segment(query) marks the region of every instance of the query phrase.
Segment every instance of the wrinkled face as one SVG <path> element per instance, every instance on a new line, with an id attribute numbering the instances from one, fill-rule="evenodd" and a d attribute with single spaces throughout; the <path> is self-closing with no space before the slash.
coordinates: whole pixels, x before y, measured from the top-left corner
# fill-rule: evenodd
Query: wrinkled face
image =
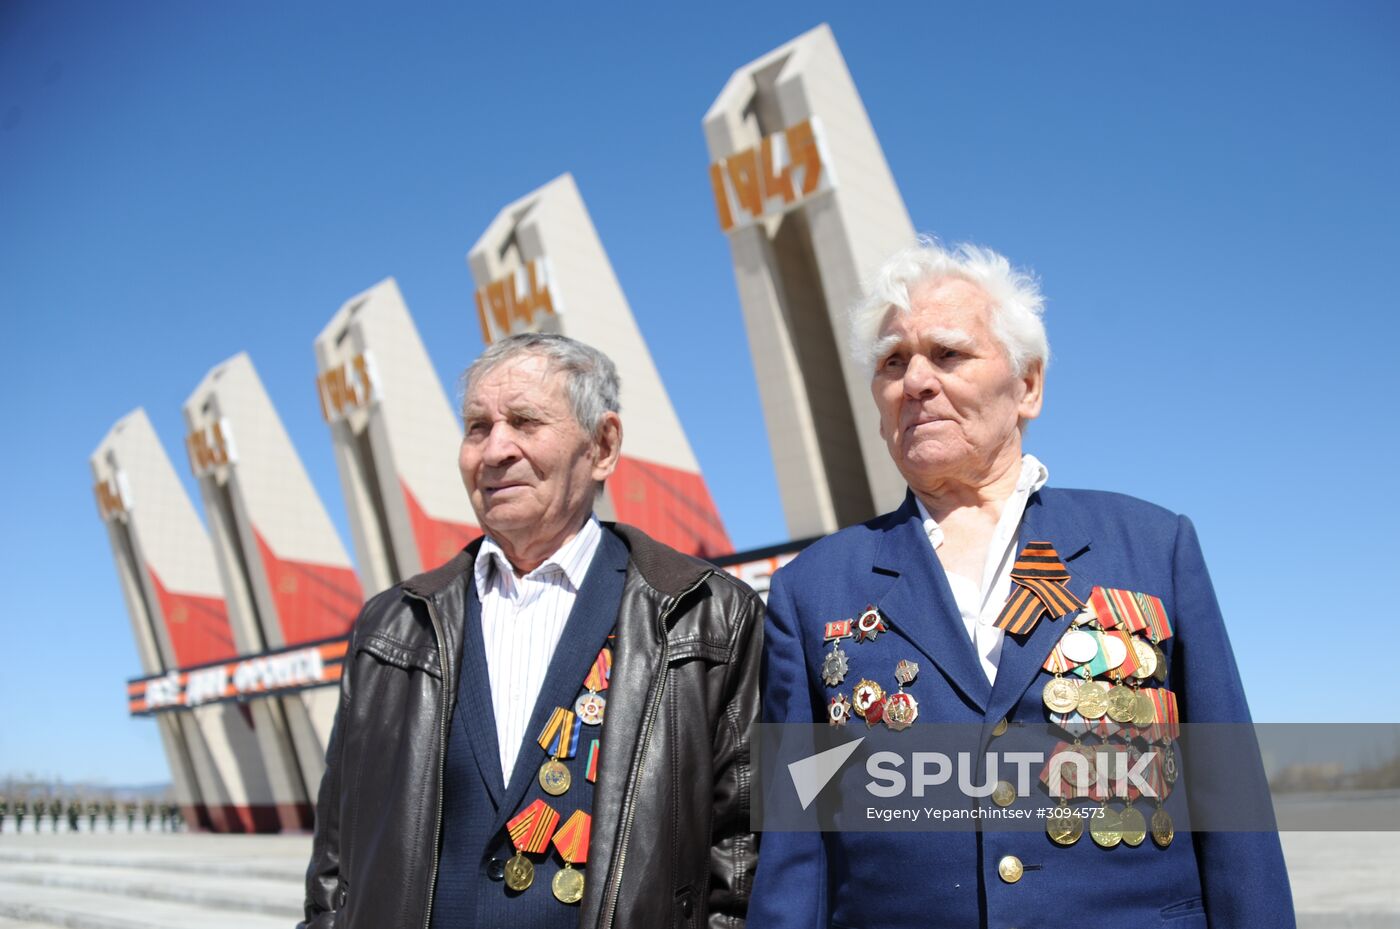
<path id="1" fill-rule="evenodd" d="M 552 370 L 543 356 L 525 355 L 506 361 L 479 377 L 470 388 L 464 407 L 465 432 L 459 455 L 459 468 L 481 526 L 494 537 L 518 544 L 536 536 L 548 537 L 592 509 L 596 482 L 606 478 L 613 468 L 598 469 L 595 444 L 574 417 L 568 400 L 565 374 Z"/>
<path id="2" fill-rule="evenodd" d="M 1006 353 L 991 329 L 990 299 L 979 286 L 955 277 L 922 282 L 910 290 L 910 313 L 891 312 L 882 326 L 872 390 L 880 415 L 880 430 L 895 464 L 910 485 L 917 488 L 946 481 L 975 481 L 1020 457 L 1020 422 L 1037 417 L 1041 404 L 1041 366 L 1035 363 L 1024 375 L 1016 376 Z"/>

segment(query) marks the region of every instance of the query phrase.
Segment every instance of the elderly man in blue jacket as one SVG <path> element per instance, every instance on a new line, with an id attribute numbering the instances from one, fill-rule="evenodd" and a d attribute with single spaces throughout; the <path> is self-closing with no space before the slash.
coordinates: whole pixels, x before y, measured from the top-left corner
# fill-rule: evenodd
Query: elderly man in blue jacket
<path id="1" fill-rule="evenodd" d="M 910 491 L 899 509 L 825 538 L 774 575 L 768 603 L 763 692 L 764 721 L 899 730 L 930 723 L 963 724 L 988 751 L 1033 729 L 1091 760 L 1108 748 L 1151 758 L 1142 775 L 1155 790 L 1139 792 L 1130 780 L 1070 777 L 1052 798 L 1038 781 L 1026 796 L 1008 783 L 997 783 L 990 805 L 1050 807 L 1076 815 L 1043 818 L 1035 831 L 998 828 L 991 823 L 938 831 L 770 831 L 764 836 L 750 911 L 751 924 L 769 927 L 1211 927 L 1287 929 L 1295 922 L 1278 836 L 1266 828 L 1187 832 L 1193 777 L 1199 799 L 1229 779 L 1263 785 L 1257 753 L 1243 752 L 1244 770 L 1222 773 L 1185 757 L 1175 739 L 1181 724 L 1251 722 L 1243 688 L 1193 526 L 1187 518 L 1125 495 L 1054 488 L 1046 465 L 1022 448 L 1027 424 L 1041 413 L 1048 348 L 1038 284 L 993 251 L 922 241 L 886 262 L 852 316 L 853 343 L 868 365 L 883 438 Z"/>

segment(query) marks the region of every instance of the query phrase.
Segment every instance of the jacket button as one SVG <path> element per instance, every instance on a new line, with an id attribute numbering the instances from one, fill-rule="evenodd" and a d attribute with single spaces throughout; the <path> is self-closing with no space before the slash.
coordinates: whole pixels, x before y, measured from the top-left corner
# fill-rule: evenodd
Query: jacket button
<path id="1" fill-rule="evenodd" d="M 692 914 L 693 908 L 692 897 L 688 894 L 681 899 L 681 913 L 683 917 L 688 919 Z"/>
<path id="2" fill-rule="evenodd" d="M 503 880 L 505 873 L 505 861 L 500 858 L 491 858 L 487 865 L 487 876 L 494 881 L 499 881 Z"/>
<path id="3" fill-rule="evenodd" d="M 1013 855 L 1007 855 L 999 860 L 997 868 L 1000 879 L 1009 884 L 1017 883 L 1022 878 L 1024 871 L 1023 865 L 1020 859 Z"/>
<path id="4" fill-rule="evenodd" d="M 998 737 L 1002 735 L 1007 731 L 1009 724 L 1007 717 L 1002 717 L 995 725 L 990 733 L 994 737 Z"/>

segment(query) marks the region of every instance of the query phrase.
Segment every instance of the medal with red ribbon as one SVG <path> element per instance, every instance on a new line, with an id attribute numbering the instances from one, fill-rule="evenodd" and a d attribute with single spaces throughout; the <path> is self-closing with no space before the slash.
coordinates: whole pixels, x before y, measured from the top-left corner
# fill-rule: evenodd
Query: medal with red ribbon
<path id="1" fill-rule="evenodd" d="M 565 868 L 556 873 L 552 881 L 552 889 L 556 898 L 567 904 L 577 903 L 582 899 L 584 888 L 584 877 L 582 872 L 574 869 L 574 865 L 586 864 L 591 830 L 591 817 L 580 809 L 573 813 L 563 827 L 554 835 L 553 842 L 565 863 Z"/>
<path id="2" fill-rule="evenodd" d="M 580 722 L 585 725 L 593 726 L 600 725 L 604 718 L 606 707 L 606 699 L 599 693 L 609 687 L 613 658 L 611 648 L 604 647 L 599 653 L 590 669 L 584 683 L 588 693 L 582 695 L 576 700 L 574 709 Z"/>
<path id="3" fill-rule="evenodd" d="M 535 864 L 525 855 L 542 853 L 548 846 L 560 819 L 560 814 L 541 799 L 537 799 L 507 823 L 507 830 L 517 854 L 507 862 L 505 868 L 505 880 L 508 887 L 517 892 L 527 890 L 533 882 Z"/>

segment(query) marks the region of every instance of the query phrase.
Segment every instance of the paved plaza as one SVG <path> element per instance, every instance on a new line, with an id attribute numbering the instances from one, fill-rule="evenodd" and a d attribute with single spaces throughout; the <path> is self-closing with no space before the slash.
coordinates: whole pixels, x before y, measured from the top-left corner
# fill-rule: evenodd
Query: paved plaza
<path id="1" fill-rule="evenodd" d="M 300 917 L 301 877 L 310 848 L 309 836 L 258 836 L 125 832 L 14 834 L 12 820 L 0 836 L 0 929 L 67 927 L 71 929 L 273 929 L 290 929 Z M 1349 833 L 1287 833 L 1283 836 L 1301 929 L 1400 929 L 1400 834 L 1391 832 Z"/>

